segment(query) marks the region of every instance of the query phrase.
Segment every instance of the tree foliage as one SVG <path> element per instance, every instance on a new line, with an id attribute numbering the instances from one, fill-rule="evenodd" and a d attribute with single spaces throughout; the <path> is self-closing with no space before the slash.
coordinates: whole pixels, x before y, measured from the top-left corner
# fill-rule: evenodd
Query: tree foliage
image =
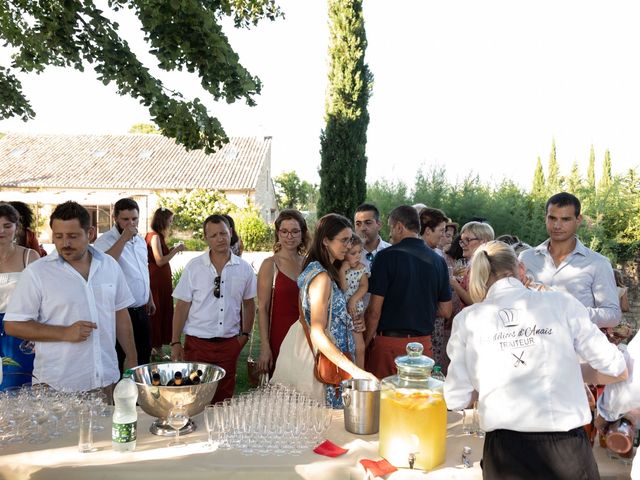
<path id="1" fill-rule="evenodd" d="M 160 134 L 160 131 L 155 125 L 146 123 L 137 123 L 132 125 L 128 132 L 132 134 Z"/>
<path id="2" fill-rule="evenodd" d="M 203 240 L 203 222 L 211 214 L 228 214 L 232 216 L 238 233 L 242 238 L 245 249 L 249 251 L 271 249 L 272 229 L 260 216 L 254 205 L 250 204 L 243 208 L 239 208 L 228 200 L 225 194 L 216 190 L 196 189 L 188 192 L 184 192 L 178 196 L 164 196 L 159 198 L 159 205 L 169 209 L 174 213 L 173 228 L 185 235 L 199 240 Z"/>
<path id="3" fill-rule="evenodd" d="M 280 208 L 290 208 L 306 211 L 315 210 L 318 194 L 317 186 L 299 178 L 295 171 L 285 172 L 274 178 L 277 200 Z"/>
<path id="4" fill-rule="evenodd" d="M 397 205 L 421 203 L 441 209 L 461 226 L 474 217 L 486 218 L 497 234 L 515 234 L 523 241 L 535 246 L 548 238 L 544 220 L 546 198 L 557 192 L 547 185 L 539 192 L 527 192 L 512 182 L 505 181 L 495 187 L 483 183 L 473 174 L 454 184 L 448 182 L 445 169 L 435 168 L 425 172 L 419 172 L 413 189 L 403 183 L 380 180 L 369 186 L 367 193 L 367 201 L 374 203 L 380 210 L 383 221 L 383 239 L 388 235 L 386 220 L 388 213 Z M 623 175 L 613 175 L 607 188 L 595 188 L 595 183 L 583 182 L 577 165 L 574 161 L 569 178 L 577 190 L 572 192 L 582 200 L 583 224 L 578 233 L 582 241 L 591 248 L 605 255 L 615 263 L 635 258 L 640 253 L 640 178 L 634 169 Z M 536 169 L 536 174 L 543 177 L 545 172 Z"/>
<path id="5" fill-rule="evenodd" d="M 362 7 L 362 0 L 329 0 L 330 43 L 329 52 L 330 59 L 329 74 L 329 83 L 326 102 L 325 127 L 321 133 L 320 197 L 318 204 L 318 216 L 333 212 L 351 217 L 357 206 L 364 200 L 366 193 L 366 136 L 369 119 L 367 107 L 372 81 L 372 76 L 364 59 L 367 45 Z"/>
<path id="6" fill-rule="evenodd" d="M 0 118 L 19 117 L 26 121 L 36 116 L 30 103 L 23 93 L 21 82 L 16 76 L 16 72 L 41 73 L 48 65 L 82 70 L 90 64 L 103 84 L 115 84 L 118 93 L 138 99 L 149 111 L 151 118 L 165 136 L 173 137 L 188 149 L 204 149 L 208 154 L 220 148 L 228 139 L 218 119 L 210 115 L 200 99 L 185 100 L 180 93 L 171 91 L 142 64 L 118 32 L 118 24 L 109 18 L 90 0 L 43 2 L 15 0 L 4 0 L 0 9 L 0 37 L 7 46 L 15 48 L 9 67 L 0 66 Z M 199 75 L 201 87 L 216 100 L 234 101 L 243 100 L 249 105 L 255 105 L 254 97 L 260 93 L 261 83 L 242 66 L 222 30 L 219 22 L 223 16 L 232 17 L 236 27 L 248 27 L 265 18 L 272 20 L 282 15 L 274 0 L 224 0 L 217 2 L 190 0 L 171 1 L 161 0 L 108 0 L 106 5 L 113 12 L 123 9 L 131 10 L 141 23 L 145 39 L 160 68 L 166 71 L 182 70 Z"/>

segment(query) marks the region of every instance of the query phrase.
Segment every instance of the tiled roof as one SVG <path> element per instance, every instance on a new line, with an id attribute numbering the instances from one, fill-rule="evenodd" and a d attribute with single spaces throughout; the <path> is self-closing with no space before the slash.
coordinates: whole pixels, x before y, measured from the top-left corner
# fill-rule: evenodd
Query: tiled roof
<path id="1" fill-rule="evenodd" d="M 101 135 L 41 135 L 9 134 L 0 140 L 0 187 L 47 188 L 111 188 L 134 189 L 184 189 L 201 188 L 227 190 L 255 189 L 259 174 L 265 161 L 269 159 L 271 137 L 236 137 L 215 154 L 207 155 L 201 150 L 187 151 L 170 138 L 153 134 Z"/>

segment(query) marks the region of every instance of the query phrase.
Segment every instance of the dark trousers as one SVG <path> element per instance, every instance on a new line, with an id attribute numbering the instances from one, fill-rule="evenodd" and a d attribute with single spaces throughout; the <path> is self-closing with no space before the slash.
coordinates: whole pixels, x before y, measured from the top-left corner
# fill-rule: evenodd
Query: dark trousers
<path id="1" fill-rule="evenodd" d="M 235 389 L 237 364 L 242 348 L 237 336 L 221 339 L 207 340 L 192 336 L 186 334 L 184 348 L 184 360 L 192 362 L 203 362 L 217 365 L 223 368 L 226 373 L 223 379 L 219 382 L 211 403 L 216 403 L 232 397 Z"/>
<path id="2" fill-rule="evenodd" d="M 497 430 L 486 433 L 483 452 L 482 467 L 484 479 L 515 480 L 536 480 L 543 479 L 566 480 L 595 480 L 600 479 L 598 468 L 583 427 L 579 427 L 567 432 L 539 432 L 529 433 L 506 430 Z"/>
<path id="3" fill-rule="evenodd" d="M 131 319 L 133 330 L 134 340 L 137 351 L 137 364 L 140 365 L 148 364 L 150 362 L 151 350 L 151 330 L 150 321 L 146 310 L 146 306 L 127 308 Z M 125 354 L 119 343 L 116 341 L 116 348 L 118 359 L 118 363 L 121 374 L 123 373 L 123 366 L 125 358 Z"/>
<path id="4" fill-rule="evenodd" d="M 365 370 L 371 373 L 380 379 L 397 374 L 397 368 L 395 364 L 396 357 L 406 355 L 406 344 L 413 342 L 417 342 L 422 344 L 424 348 L 423 354 L 432 358 L 431 336 L 425 336 L 406 338 L 382 336 L 377 335 L 370 343 L 365 353 Z"/>

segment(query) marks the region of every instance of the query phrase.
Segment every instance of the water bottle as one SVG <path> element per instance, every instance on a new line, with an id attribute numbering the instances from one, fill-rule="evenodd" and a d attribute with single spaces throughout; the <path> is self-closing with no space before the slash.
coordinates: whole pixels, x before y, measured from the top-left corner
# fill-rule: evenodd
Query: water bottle
<path id="1" fill-rule="evenodd" d="M 432 378 L 439 380 L 443 382 L 445 381 L 445 376 L 442 372 L 441 370 L 441 366 L 437 365 L 435 365 L 432 370 L 431 375 Z"/>
<path id="2" fill-rule="evenodd" d="M 131 451 L 135 450 L 137 435 L 137 415 L 136 404 L 138 396 L 138 390 L 136 385 L 132 378 L 132 370 L 126 370 L 122 378 L 115 387 L 113 395 L 115 407 L 114 408 L 112 428 L 112 447 L 114 451 L 123 452 Z"/>

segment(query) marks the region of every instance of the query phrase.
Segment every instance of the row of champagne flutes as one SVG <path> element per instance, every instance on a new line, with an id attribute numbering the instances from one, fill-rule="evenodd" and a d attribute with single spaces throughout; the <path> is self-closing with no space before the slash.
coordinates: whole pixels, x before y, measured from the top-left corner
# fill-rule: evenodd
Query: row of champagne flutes
<path id="1" fill-rule="evenodd" d="M 101 417 L 110 417 L 110 410 L 106 402 L 106 396 L 101 390 L 94 390 L 85 392 L 67 391 L 60 391 L 37 385 L 25 385 L 21 387 L 12 388 L 0 393 L 0 445 L 29 443 L 34 445 L 49 442 L 52 438 L 61 437 L 65 432 L 78 430 L 79 412 L 83 410 L 88 411 L 96 421 L 92 423 L 92 431 L 99 431 L 105 428 L 102 422 L 97 421 Z"/>
<path id="2" fill-rule="evenodd" d="M 205 423 L 209 437 L 206 447 L 212 449 L 236 449 L 247 455 L 285 455 L 298 454 L 318 444 L 328 429 L 332 419 L 332 409 L 290 388 L 280 385 L 268 385 L 259 389 L 244 393 L 218 404 L 205 407 L 204 415 Z"/>

